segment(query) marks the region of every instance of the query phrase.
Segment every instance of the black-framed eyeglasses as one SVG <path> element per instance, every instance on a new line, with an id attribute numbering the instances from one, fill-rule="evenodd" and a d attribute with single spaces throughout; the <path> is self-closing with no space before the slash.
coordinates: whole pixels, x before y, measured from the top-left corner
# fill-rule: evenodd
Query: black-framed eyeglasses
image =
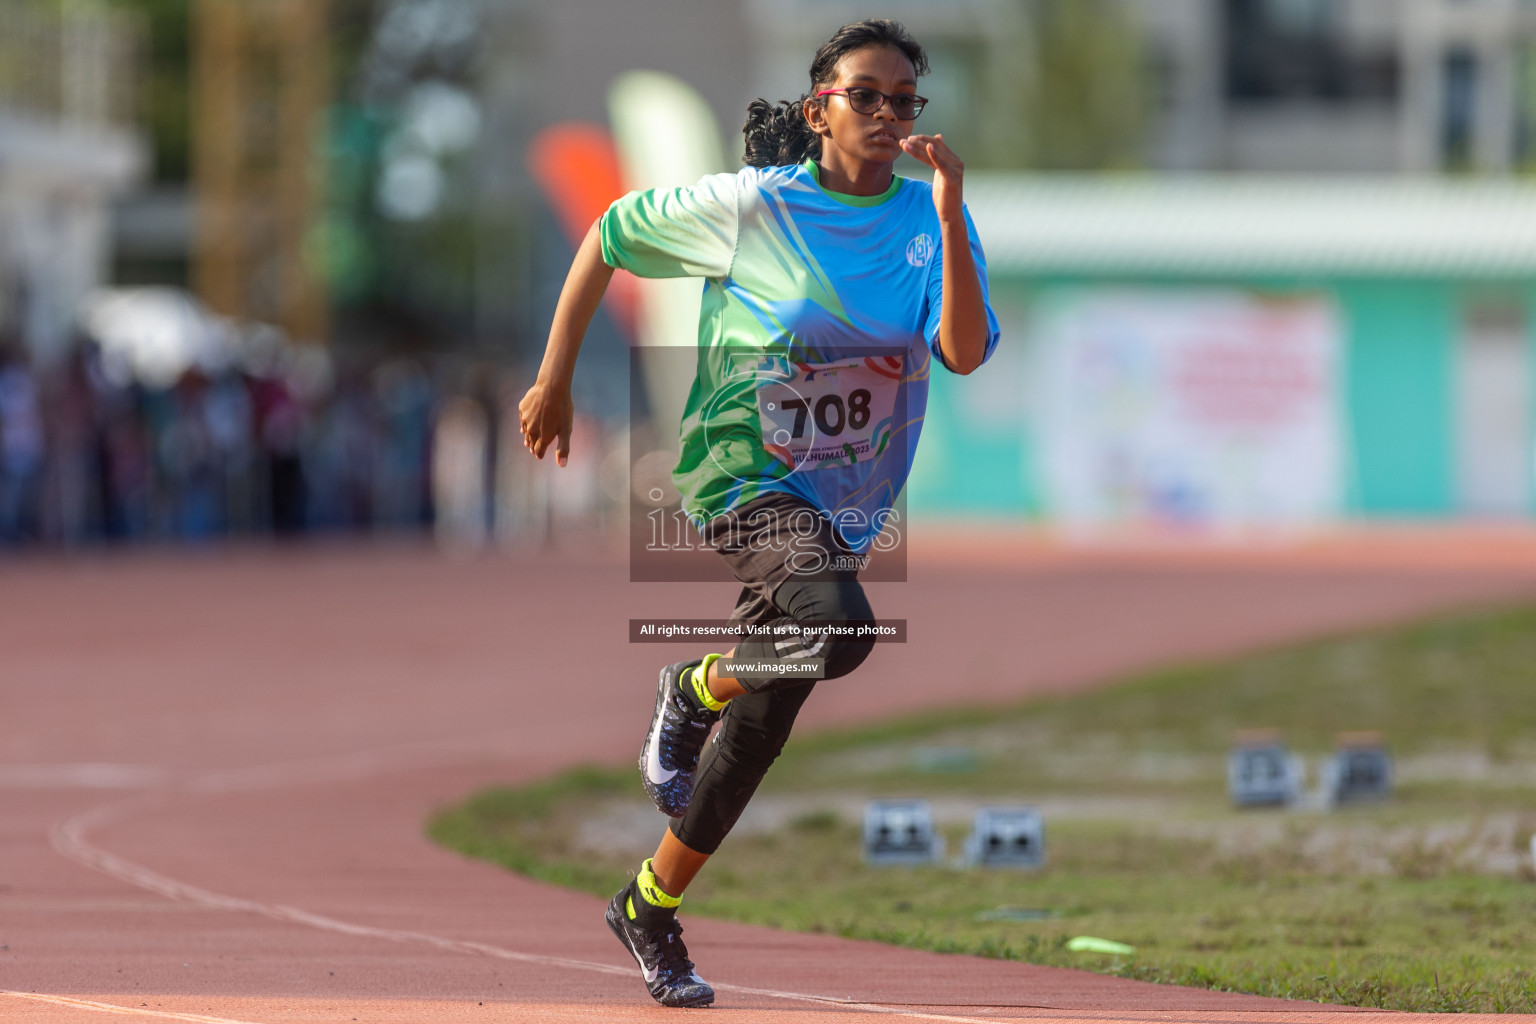
<path id="1" fill-rule="evenodd" d="M 869 87 L 856 86 L 844 88 L 823 90 L 815 94 L 819 97 L 834 94 L 843 94 L 853 110 L 861 114 L 872 115 L 879 111 L 888 102 L 893 114 L 898 120 L 913 121 L 920 115 L 928 102 L 926 98 L 912 94 L 887 94 Z"/>

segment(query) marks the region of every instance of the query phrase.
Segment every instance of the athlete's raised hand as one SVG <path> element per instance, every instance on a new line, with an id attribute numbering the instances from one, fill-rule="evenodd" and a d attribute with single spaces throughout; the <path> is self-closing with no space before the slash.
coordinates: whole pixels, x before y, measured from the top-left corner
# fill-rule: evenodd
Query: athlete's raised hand
<path id="1" fill-rule="evenodd" d="M 987 311 L 965 224 L 962 191 L 964 165 L 938 134 L 909 136 L 902 144 L 905 152 L 934 169 L 933 197 L 940 223 L 943 248 L 942 304 L 940 318 L 939 345 L 946 365 L 962 374 L 971 372 L 984 360 L 988 338 Z"/>
<path id="2" fill-rule="evenodd" d="M 543 458 L 551 443 L 558 442 L 555 461 L 562 467 L 567 464 L 574 411 L 574 404 L 569 386 L 547 383 L 541 380 L 531 387 L 520 402 L 518 407 L 520 428 L 526 448 L 539 459 Z"/>
<path id="3" fill-rule="evenodd" d="M 945 143 L 941 134 L 928 135 L 915 134 L 902 141 L 903 151 L 934 169 L 933 194 L 936 209 L 941 219 L 955 218 L 959 219 L 962 215 L 964 163 Z"/>

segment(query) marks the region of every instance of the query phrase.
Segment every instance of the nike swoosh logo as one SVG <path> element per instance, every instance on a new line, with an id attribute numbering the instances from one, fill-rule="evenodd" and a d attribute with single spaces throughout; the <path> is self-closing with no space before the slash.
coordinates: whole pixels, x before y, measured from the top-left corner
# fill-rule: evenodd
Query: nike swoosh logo
<path id="1" fill-rule="evenodd" d="M 631 947 L 631 952 L 641 969 L 643 978 L 648 985 L 654 982 L 659 975 L 659 967 L 650 969 L 647 969 L 639 953 Z"/>
<path id="2" fill-rule="evenodd" d="M 665 723 L 665 710 L 663 709 L 657 715 L 647 748 L 647 756 L 645 770 L 648 781 L 657 786 L 663 785 L 671 781 L 678 774 L 676 770 L 667 771 L 663 770 L 659 760 L 659 751 L 660 735 Z"/>

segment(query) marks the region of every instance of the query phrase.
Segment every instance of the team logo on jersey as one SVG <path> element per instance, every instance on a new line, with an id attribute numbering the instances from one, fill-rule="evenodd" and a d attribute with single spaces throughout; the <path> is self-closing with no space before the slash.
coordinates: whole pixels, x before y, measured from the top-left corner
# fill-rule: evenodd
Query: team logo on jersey
<path id="1" fill-rule="evenodd" d="M 934 242 L 928 234 L 924 233 L 912 238 L 906 249 L 906 258 L 909 264 L 915 267 L 924 267 L 931 261 L 934 251 Z"/>

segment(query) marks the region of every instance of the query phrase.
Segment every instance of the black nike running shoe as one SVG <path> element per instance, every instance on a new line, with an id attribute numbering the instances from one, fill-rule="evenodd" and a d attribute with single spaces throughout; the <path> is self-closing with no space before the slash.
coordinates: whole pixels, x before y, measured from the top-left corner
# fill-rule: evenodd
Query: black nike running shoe
<path id="1" fill-rule="evenodd" d="M 645 791 L 662 813 L 672 817 L 683 817 L 692 796 L 694 776 L 704 744 L 720 714 L 697 706 L 679 688 L 679 679 L 684 671 L 702 662 L 694 661 L 668 665 L 661 670 L 653 719 L 638 761 Z"/>
<path id="2" fill-rule="evenodd" d="M 671 1007 L 702 1007 L 713 1003 L 714 989 L 698 976 L 681 939 L 682 928 L 674 912 L 659 912 L 647 907 L 648 913 L 631 917 L 629 910 L 642 902 L 631 881 L 609 903 L 605 917 L 610 928 L 638 963 L 649 993 L 660 1004 Z"/>

